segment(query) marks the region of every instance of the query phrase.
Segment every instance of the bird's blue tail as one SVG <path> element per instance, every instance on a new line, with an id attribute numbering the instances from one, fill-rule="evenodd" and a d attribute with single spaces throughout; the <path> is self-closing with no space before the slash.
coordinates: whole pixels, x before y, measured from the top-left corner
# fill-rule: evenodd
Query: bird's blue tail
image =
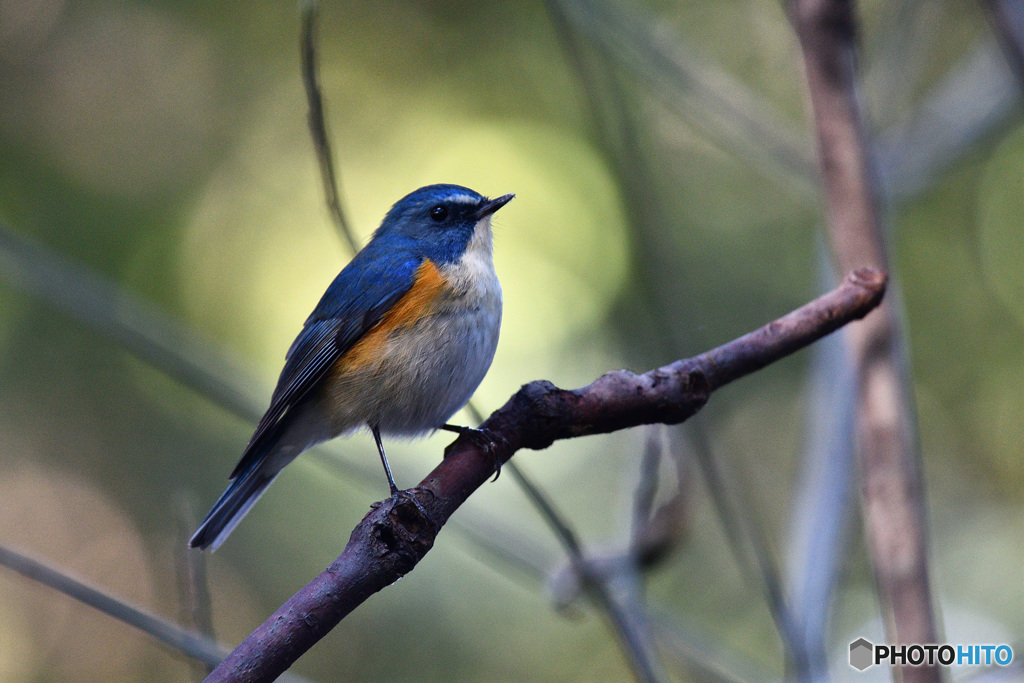
<path id="1" fill-rule="evenodd" d="M 247 470 L 238 474 L 216 502 L 190 540 L 189 546 L 195 548 L 217 550 L 277 476 L 277 472 L 269 474 L 261 461 L 253 462 Z"/>

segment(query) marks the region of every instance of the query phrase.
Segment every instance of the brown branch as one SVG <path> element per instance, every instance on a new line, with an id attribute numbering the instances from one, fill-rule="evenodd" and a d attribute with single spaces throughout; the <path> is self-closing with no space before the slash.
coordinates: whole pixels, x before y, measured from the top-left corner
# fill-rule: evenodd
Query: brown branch
<path id="1" fill-rule="evenodd" d="M 482 425 L 494 436 L 494 447 L 485 450 L 469 438 L 460 438 L 447 450 L 447 456 L 416 488 L 405 491 L 396 499 L 376 504 L 355 528 L 343 553 L 322 573 L 293 596 L 266 621 L 245 639 L 207 679 L 211 681 L 272 681 L 367 598 L 411 571 L 432 546 L 437 533 L 456 509 L 494 473 L 495 459 L 505 463 L 518 449 L 542 449 L 559 439 L 605 433 L 645 424 L 676 424 L 688 419 L 704 405 L 712 391 L 796 351 L 869 312 L 881 302 L 887 280 L 883 271 L 864 269 L 851 274 L 840 287 L 760 329 L 710 351 L 639 375 L 623 370 L 607 373 L 583 389 L 563 390 L 544 380 L 525 385 Z"/>
<path id="2" fill-rule="evenodd" d="M 937 642 L 927 567 L 927 528 L 923 485 L 915 435 L 911 391 L 906 375 L 906 361 L 901 342 L 897 298 L 891 297 L 850 334 L 857 371 L 859 393 L 856 422 L 856 437 L 860 467 L 862 509 L 869 553 L 884 612 L 888 641 L 901 644 Z M 832 246 L 840 272 L 863 266 L 886 267 L 887 258 L 878 200 L 879 189 L 868 154 L 856 82 L 855 23 L 852 0 L 791 0 L 790 11 L 802 46 L 808 88 L 816 126 Z M 902 667 L 902 680 L 938 680 L 937 667 Z"/>

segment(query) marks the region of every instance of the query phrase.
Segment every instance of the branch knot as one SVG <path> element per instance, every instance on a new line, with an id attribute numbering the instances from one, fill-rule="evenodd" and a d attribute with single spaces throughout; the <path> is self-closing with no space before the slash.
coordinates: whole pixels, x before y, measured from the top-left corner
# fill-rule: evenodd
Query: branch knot
<path id="1" fill-rule="evenodd" d="M 405 491 L 400 491 L 396 497 L 379 503 L 379 511 L 377 517 L 372 523 L 370 533 L 379 545 L 377 553 L 381 560 L 392 563 L 399 577 L 412 570 L 418 562 L 431 548 L 440 527 L 417 498 L 422 495 L 433 497 L 433 493 L 427 489 L 418 487 Z"/>

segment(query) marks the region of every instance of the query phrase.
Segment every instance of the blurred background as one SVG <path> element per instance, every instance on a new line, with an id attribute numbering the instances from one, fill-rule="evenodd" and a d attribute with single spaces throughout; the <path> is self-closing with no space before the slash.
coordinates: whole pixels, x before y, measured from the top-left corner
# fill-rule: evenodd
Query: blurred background
<path id="1" fill-rule="evenodd" d="M 185 537 L 220 492 L 267 401 L 287 348 L 328 283 L 351 256 L 325 209 L 300 73 L 300 11 L 291 3 L 0 1 L 0 544 L 20 550 L 190 628 L 203 609 L 182 590 Z M 495 260 L 506 300 L 498 355 L 474 402 L 487 415 L 530 379 L 575 388 L 619 366 L 641 371 L 713 347 L 767 322 L 832 286 L 799 49 L 781 3 L 756 0 L 685 2 L 324 2 L 319 31 L 321 77 L 345 210 L 362 244 L 394 201 L 422 184 L 450 182 L 516 198 L 495 220 Z M 893 270 L 903 296 L 930 519 L 933 589 L 946 641 L 1020 644 L 1024 635 L 1024 343 L 1024 138 L 1019 71 L 984 3 L 900 1 L 859 3 L 864 94 L 885 193 Z M 616 593 L 656 639 L 671 678 L 780 678 L 787 648 L 769 606 L 763 562 L 777 565 L 786 598 L 838 677 L 847 676 L 847 643 L 859 636 L 882 641 L 882 623 L 861 539 L 849 451 L 849 376 L 834 343 L 792 357 L 715 395 L 695 425 L 565 441 L 514 459 L 564 514 L 588 552 L 608 560 L 629 549 L 647 488 L 672 518 L 655 557 Z M 365 603 L 297 664 L 295 672 L 313 679 L 615 680 L 633 675 L 604 616 L 573 593 L 562 547 L 511 475 L 473 495 L 415 572 Z M 233 646 L 341 551 L 353 526 L 387 490 L 371 437 L 358 433 L 305 456 L 287 469 L 220 551 L 206 559 L 213 633 Z M 0 680 L 192 680 L 191 662 L 118 621 L 0 568 Z M 434 467 L 450 437 L 388 444 L 398 485 L 411 486 Z M 740 518 L 719 513 L 728 498 Z"/>

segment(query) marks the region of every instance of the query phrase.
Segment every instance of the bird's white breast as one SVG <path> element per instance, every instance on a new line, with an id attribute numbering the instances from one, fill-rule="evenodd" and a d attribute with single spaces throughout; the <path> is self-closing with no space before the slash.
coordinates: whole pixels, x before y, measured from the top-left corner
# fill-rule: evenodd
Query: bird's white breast
<path id="1" fill-rule="evenodd" d="M 502 294 L 492 261 L 490 216 L 479 221 L 462 257 L 452 263 L 437 265 L 445 283 L 445 292 L 433 303 L 431 312 L 415 323 L 397 330 L 387 339 L 376 362 L 338 379 L 332 388 L 332 432 L 336 434 L 366 423 L 378 424 L 383 432 L 395 435 L 416 435 L 439 428 L 469 400 L 490 367 L 497 345 L 502 313 Z"/>

